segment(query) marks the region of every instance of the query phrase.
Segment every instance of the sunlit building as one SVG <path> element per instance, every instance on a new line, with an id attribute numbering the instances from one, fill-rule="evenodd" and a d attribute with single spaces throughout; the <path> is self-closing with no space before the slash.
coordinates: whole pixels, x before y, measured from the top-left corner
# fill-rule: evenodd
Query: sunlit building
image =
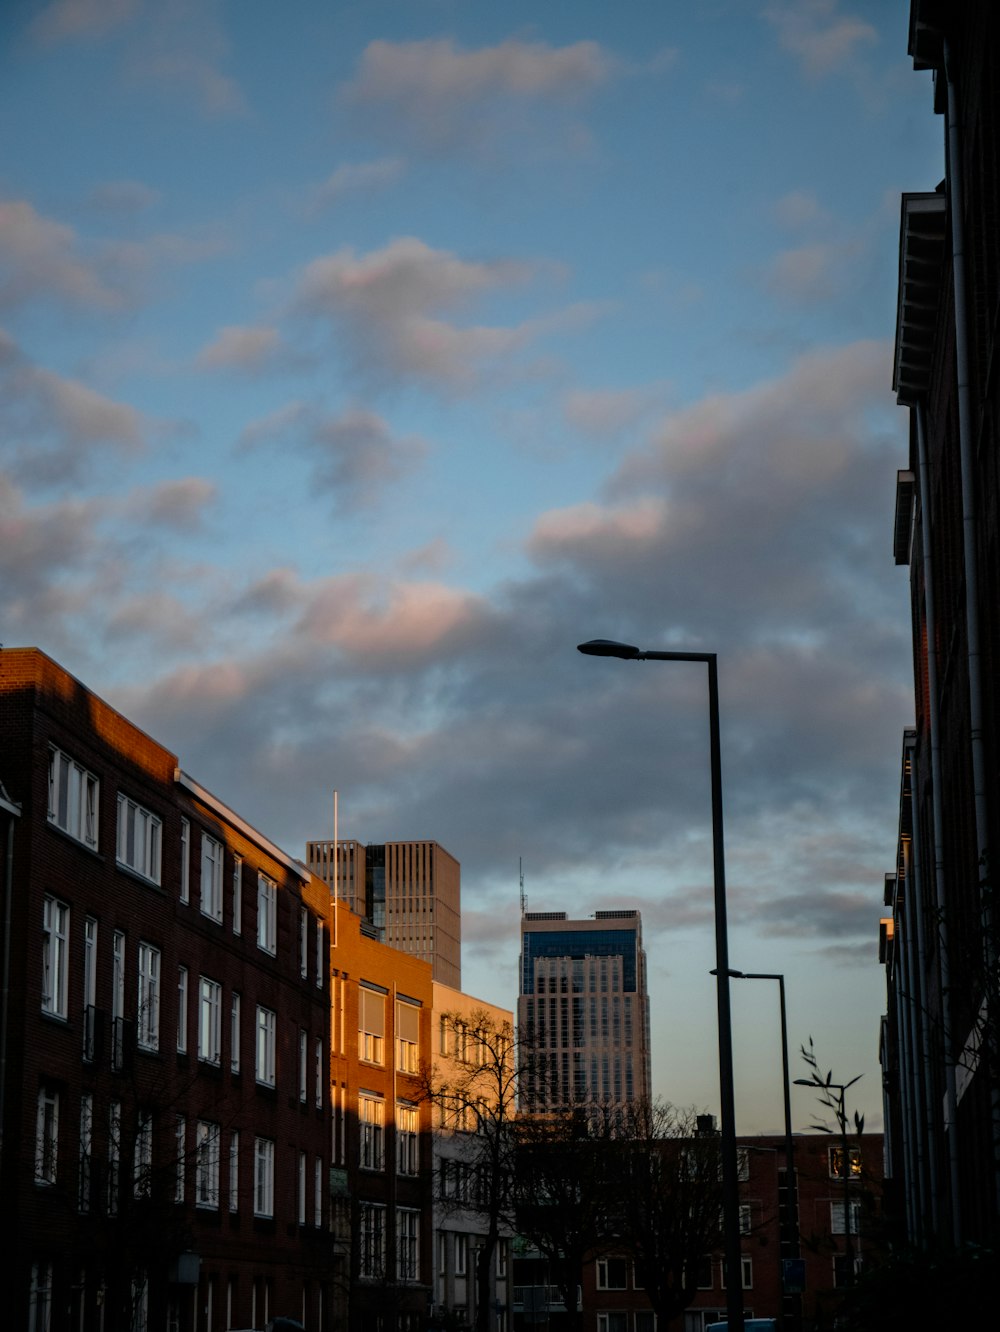
<path id="1" fill-rule="evenodd" d="M 518 1009 L 520 1047 L 533 1051 L 530 1066 L 525 1075 L 521 1102 L 529 1110 L 559 1109 L 571 1104 L 619 1104 L 648 1097 L 651 1089 L 649 1009 L 640 913 L 633 909 L 598 911 L 593 919 L 570 920 L 564 912 L 528 912 L 522 916 Z"/>

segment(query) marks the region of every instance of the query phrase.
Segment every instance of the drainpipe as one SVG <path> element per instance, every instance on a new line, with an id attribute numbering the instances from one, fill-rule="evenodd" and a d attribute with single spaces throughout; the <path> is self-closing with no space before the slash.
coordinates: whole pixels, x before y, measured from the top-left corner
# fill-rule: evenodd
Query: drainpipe
<path id="1" fill-rule="evenodd" d="M 946 184 L 951 224 L 962 503 L 970 716 L 970 737 L 981 908 L 985 913 L 985 876 L 990 874 L 985 750 L 983 728 L 982 669 L 979 616 L 979 592 L 971 390 L 968 341 L 967 286 L 965 267 L 964 211 L 960 115 L 954 56 L 948 38 L 943 41 L 943 57 L 947 91 L 947 139 Z M 995 1204 L 1000 1208 L 1000 1088 L 994 1086 L 991 1092 L 994 1187 Z M 993 974 L 995 949 L 990 941 L 992 921 L 983 916 L 986 975 Z M 996 1014 L 988 1014 L 986 1033 L 981 1033 L 990 1044 L 994 1043 Z M 981 1057 L 989 1061 L 993 1051 L 988 1049 Z"/>
<path id="2" fill-rule="evenodd" d="M 961 1226 L 955 1053 L 952 1037 L 950 955 L 947 909 L 948 895 L 944 856 L 944 831 L 936 613 L 934 591 L 931 497 L 927 451 L 925 403 L 920 400 L 915 406 L 915 413 L 922 542 L 923 587 L 927 646 L 928 700 L 931 759 L 932 832 L 935 904 L 939 923 L 938 982 L 941 997 L 945 1083 L 944 1111 L 953 1243 L 961 1243 Z M 928 1091 L 928 1132 L 932 1135 L 935 1110 L 930 1094 L 930 1060 L 925 1066 Z"/>

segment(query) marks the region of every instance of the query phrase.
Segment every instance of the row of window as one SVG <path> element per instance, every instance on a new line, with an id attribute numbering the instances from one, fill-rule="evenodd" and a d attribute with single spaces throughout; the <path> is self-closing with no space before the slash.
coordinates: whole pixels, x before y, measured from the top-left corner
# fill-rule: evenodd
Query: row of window
<path id="1" fill-rule="evenodd" d="M 359 1274 L 362 1279 L 384 1280 L 389 1274 L 387 1263 L 387 1208 L 381 1204 L 362 1202 L 360 1206 L 359 1229 Z M 404 1282 L 415 1282 L 420 1280 L 419 1259 L 419 1235 L 420 1213 L 415 1209 L 395 1208 L 395 1279 Z"/>
<path id="2" fill-rule="evenodd" d="M 380 989 L 361 983 L 358 993 L 358 1058 L 364 1062 L 384 1067 L 385 1053 L 386 994 Z M 397 1073 L 416 1074 L 419 1070 L 419 1027 L 420 1007 L 415 1003 L 398 997 L 395 1002 L 395 1066 Z"/>
<path id="3" fill-rule="evenodd" d="M 99 779 L 64 752 L 52 745 L 49 752 L 48 821 L 96 852 L 98 848 Z M 116 857 L 118 864 L 154 884 L 161 884 L 162 819 L 121 791 L 117 796 Z M 225 850 L 222 841 L 202 831 L 201 840 L 200 913 L 219 923 L 223 923 Z M 257 947 L 273 956 L 277 951 L 277 885 L 260 871 L 257 876 Z M 231 883 L 231 922 L 234 935 L 242 934 L 243 860 L 233 855 Z M 190 901 L 191 826 L 189 819 L 181 818 L 181 876 L 179 895 L 182 904 Z M 326 948 L 323 922 L 316 922 L 314 978 L 318 987 L 323 985 L 327 968 Z M 299 933 L 300 974 L 305 978 L 309 971 L 309 912 L 304 906 L 300 910 Z"/>
<path id="4" fill-rule="evenodd" d="M 437 1271 L 439 1277 L 448 1277 L 449 1271 L 456 1277 L 466 1277 L 469 1272 L 469 1235 L 464 1232 L 437 1231 Z M 500 1237 L 497 1241 L 495 1255 L 496 1275 L 499 1280 L 507 1277 L 510 1248 L 508 1238 Z"/>
<path id="5" fill-rule="evenodd" d="M 173 1173 L 172 1201 L 183 1204 L 193 1169 L 194 1203 L 198 1208 L 219 1209 L 220 1199 L 223 1132 L 218 1122 L 195 1120 L 193 1139 L 185 1116 L 175 1114 L 172 1155 L 164 1168 Z M 112 1216 L 119 1209 L 123 1156 L 128 1164 L 129 1151 L 123 1150 L 122 1101 L 111 1101 L 108 1114 L 107 1158 L 104 1167 L 103 1198 L 96 1197 L 94 1151 L 94 1097 L 85 1091 L 80 1100 L 77 1207 L 84 1214 L 103 1207 Z M 60 1091 L 44 1085 L 38 1092 L 36 1127 L 34 1178 L 37 1185 L 48 1188 L 59 1183 Z M 274 1208 L 275 1145 L 270 1137 L 253 1137 L 253 1215 L 271 1218 Z M 153 1186 L 153 1114 L 139 1112 L 131 1153 L 131 1187 L 135 1198 L 148 1197 Z M 299 1223 L 307 1224 L 307 1194 L 311 1175 L 312 1223 L 319 1228 L 323 1222 L 323 1158 L 315 1157 L 310 1171 L 306 1152 L 298 1151 L 296 1166 Z M 240 1208 L 241 1135 L 236 1128 L 228 1132 L 226 1203 L 231 1214 Z"/>
<path id="6" fill-rule="evenodd" d="M 361 1092 L 358 1101 L 359 1136 L 359 1164 L 364 1170 L 385 1171 L 385 1100 L 376 1094 Z M 405 1176 L 416 1176 L 419 1170 L 419 1121 L 417 1105 L 397 1101 L 395 1108 L 396 1173 Z"/>

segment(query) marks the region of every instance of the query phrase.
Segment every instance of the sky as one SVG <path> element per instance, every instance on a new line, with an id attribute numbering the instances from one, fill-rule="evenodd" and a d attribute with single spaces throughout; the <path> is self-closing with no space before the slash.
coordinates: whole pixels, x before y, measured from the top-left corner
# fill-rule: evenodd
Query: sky
<path id="1" fill-rule="evenodd" d="M 512 1009 L 516 1004 L 520 873 L 529 910 L 641 909 L 653 1014 L 653 1088 L 675 1104 L 718 1112 L 707 696 L 703 665 L 586 659 L 575 645 L 596 638 L 718 654 L 731 966 L 786 975 L 793 1079 L 808 1073 L 795 1051 L 810 1039 L 837 1081 L 861 1075 L 849 1105 L 881 1126 L 877 1038 L 885 984 L 876 953 L 885 873 L 894 869 L 902 733 L 913 717 L 907 574 L 891 558 L 896 469 L 907 466 L 906 421 L 891 388 L 901 190 L 933 190 L 944 171 L 930 81 L 907 58 L 907 0 L 533 0 L 293 0 L 7 0 L 0 8 L 0 641 L 40 647 L 174 752 L 190 774 L 292 855 L 332 831 L 337 790 L 340 834 L 366 842 L 433 838 L 462 862 L 464 990 Z M 781 1129 L 777 985 L 733 981 L 737 1124 L 742 1133 Z M 795 1088 L 794 1125 L 805 1130 L 818 1112 L 809 1092 Z"/>

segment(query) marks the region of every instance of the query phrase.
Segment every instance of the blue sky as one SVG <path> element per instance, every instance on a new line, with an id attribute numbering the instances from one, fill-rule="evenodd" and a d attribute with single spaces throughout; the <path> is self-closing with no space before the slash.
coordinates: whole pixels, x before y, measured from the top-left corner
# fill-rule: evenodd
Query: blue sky
<path id="1" fill-rule="evenodd" d="M 870 1124 L 881 1116 L 875 1041 L 884 983 L 875 957 L 883 874 L 893 866 L 902 728 L 913 719 L 906 580 L 890 554 L 895 471 L 906 464 L 905 421 L 890 392 L 900 190 L 934 189 L 944 169 L 929 81 L 906 58 L 907 3 L 814 0 L 679 4 L 537 3 L 146 0 L 11 0 L 0 20 L 0 639 L 40 646 L 179 754 L 183 767 L 292 853 L 331 830 L 332 790 L 339 790 L 342 834 L 368 841 L 430 836 L 463 862 L 465 989 L 513 1007 L 516 990 L 518 864 L 523 861 L 529 908 L 585 913 L 622 902 L 643 909 L 654 1004 L 654 1085 L 672 1101 L 717 1108 L 704 680 L 697 669 L 583 660 L 574 645 L 593 636 L 719 653 L 733 966 L 788 974 L 791 1037 L 858 1084 Z M 746 1132 L 778 1125 L 776 999 L 767 985 L 736 986 L 737 1118 Z"/>

